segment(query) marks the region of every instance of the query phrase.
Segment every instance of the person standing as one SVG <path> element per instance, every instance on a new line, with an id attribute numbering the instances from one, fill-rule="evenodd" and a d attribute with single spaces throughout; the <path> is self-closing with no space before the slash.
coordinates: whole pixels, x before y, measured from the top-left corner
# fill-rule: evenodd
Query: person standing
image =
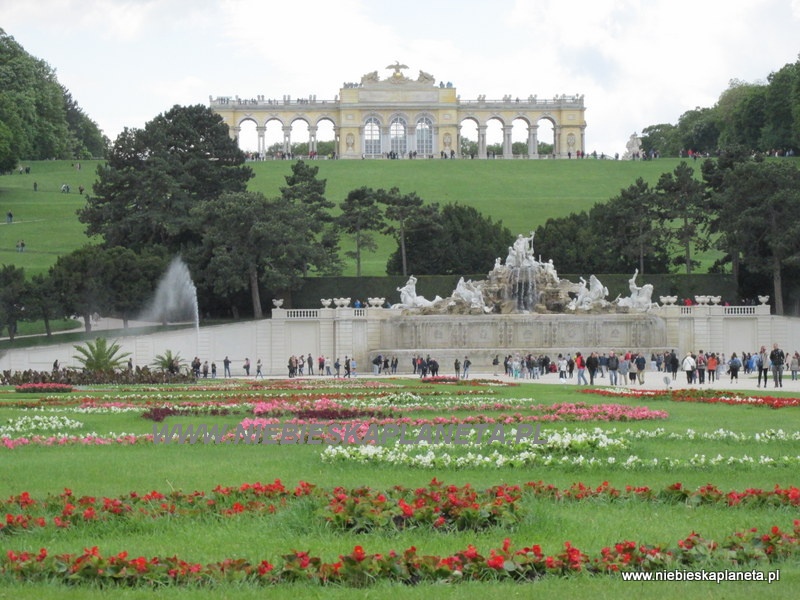
<path id="1" fill-rule="evenodd" d="M 255 377 L 256 379 L 260 377 L 263 379 L 262 366 L 262 361 L 259 357 L 259 359 L 257 359 L 256 368 L 256 372 Z"/>
<path id="2" fill-rule="evenodd" d="M 349 356 L 345 356 L 344 363 L 344 378 L 350 378 L 351 376 L 350 365 L 350 361 Z"/>
<path id="3" fill-rule="evenodd" d="M 351 357 L 350 362 L 350 376 L 352 377 L 356 377 L 357 375 L 357 369 L 356 371 L 357 365 L 355 357 Z"/>
<path id="4" fill-rule="evenodd" d="M 467 356 L 464 357 L 463 366 L 463 379 L 468 379 L 469 377 L 469 369 L 471 365 L 471 362 Z"/>
<path id="5" fill-rule="evenodd" d="M 244 365 L 243 363 L 243 368 L 247 377 L 249 377 L 250 373 L 250 363 L 249 358 L 245 358 Z"/>
<path id="6" fill-rule="evenodd" d="M 696 366 L 698 377 L 698 384 L 705 384 L 705 379 L 707 360 L 705 354 L 701 348 L 697 356 L 696 362 Z"/>
<path id="7" fill-rule="evenodd" d="M 589 372 L 589 385 L 594 385 L 595 376 L 600 368 L 600 360 L 596 352 L 592 352 L 586 360 L 586 368 Z"/>
<path id="8" fill-rule="evenodd" d="M 460 379 L 460 375 L 461 363 L 460 361 L 457 357 L 454 362 L 454 367 L 455 375 L 456 379 Z"/>
<path id="9" fill-rule="evenodd" d="M 580 385 L 582 380 L 584 385 L 588 385 L 585 375 L 586 367 L 586 363 L 584 358 L 581 352 L 577 352 L 575 358 L 575 367 L 577 370 L 577 379 L 576 383 Z"/>
<path id="10" fill-rule="evenodd" d="M 647 359 L 643 353 L 639 353 L 635 359 L 637 370 L 637 375 L 639 384 L 643 385 L 645 381 L 645 376 L 647 365 Z"/>
<path id="11" fill-rule="evenodd" d="M 738 358 L 736 352 L 732 353 L 728 366 L 730 373 L 730 380 L 731 384 L 735 379 L 738 383 L 738 374 L 739 370 L 742 366 L 742 361 Z"/>
<path id="12" fill-rule="evenodd" d="M 308 369 L 308 375 L 313 375 L 313 359 L 311 353 L 309 353 L 306 361 Z"/>
<path id="13" fill-rule="evenodd" d="M 614 351 L 610 351 L 608 358 L 609 385 L 616 386 L 618 382 L 619 359 L 616 355 Z"/>
<path id="14" fill-rule="evenodd" d="M 202 367 L 203 379 L 208 378 L 209 372 L 209 364 L 207 360 L 205 360 Z"/>
<path id="15" fill-rule="evenodd" d="M 766 347 L 762 345 L 758 353 L 755 358 L 755 366 L 758 371 L 758 380 L 757 387 L 761 387 L 762 376 L 765 389 L 768 383 L 769 363 L 769 355 L 766 350 Z"/>
<path id="16" fill-rule="evenodd" d="M 719 363 L 715 353 L 712 352 L 709 356 L 707 360 L 706 366 L 708 378 L 709 383 L 715 382 L 716 378 L 716 374 Z"/>
<path id="17" fill-rule="evenodd" d="M 782 387 L 782 377 L 785 361 L 785 352 L 779 348 L 778 343 L 773 343 L 773 349 L 770 353 L 769 358 L 771 363 L 771 367 L 773 375 L 774 387 Z"/>
<path id="18" fill-rule="evenodd" d="M 800 370 L 800 353 L 796 352 L 792 356 L 790 362 L 791 379 L 795 382 L 798 378 L 798 370 Z"/>
<path id="19" fill-rule="evenodd" d="M 688 352 L 682 362 L 682 370 L 686 372 L 687 378 L 687 383 L 692 385 L 694 376 L 694 372 L 696 368 L 696 362 L 690 351 Z"/>
<path id="20" fill-rule="evenodd" d="M 224 371 L 224 378 L 232 377 L 231 376 L 231 372 L 230 368 L 231 362 L 227 354 L 223 361 Z"/>

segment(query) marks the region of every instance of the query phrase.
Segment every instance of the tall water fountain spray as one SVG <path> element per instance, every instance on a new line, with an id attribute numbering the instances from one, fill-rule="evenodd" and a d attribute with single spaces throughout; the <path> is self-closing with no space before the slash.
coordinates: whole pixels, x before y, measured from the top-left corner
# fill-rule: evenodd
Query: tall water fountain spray
<path id="1" fill-rule="evenodd" d="M 163 324 L 192 322 L 199 336 L 199 314 L 196 288 L 193 282 L 188 268 L 179 256 L 172 260 L 166 272 L 159 281 L 154 298 L 140 318 L 144 321 L 159 322 Z"/>

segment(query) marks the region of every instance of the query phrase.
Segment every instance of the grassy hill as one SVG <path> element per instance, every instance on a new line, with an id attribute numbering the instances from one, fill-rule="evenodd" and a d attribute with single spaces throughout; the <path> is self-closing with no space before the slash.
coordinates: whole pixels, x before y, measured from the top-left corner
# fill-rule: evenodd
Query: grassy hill
<path id="1" fill-rule="evenodd" d="M 531 231 L 551 217 L 558 217 L 586 209 L 613 196 L 640 177 L 654 185 L 662 173 L 673 170 L 679 161 L 675 158 L 655 161 L 567 160 L 478 160 L 318 161 L 319 178 L 327 180 L 327 197 L 338 204 L 353 189 L 363 186 L 378 188 L 398 187 L 403 192 L 415 192 L 426 201 L 444 204 L 456 202 L 473 207 L 501 222 L 515 233 Z M 80 184 L 89 192 L 96 177 L 97 161 L 72 162 L 68 161 L 26 162 L 31 174 L 0 175 L 0 209 L 4 216 L 10 209 L 15 217 L 12 225 L 0 219 L 0 263 L 24 267 L 28 275 L 45 272 L 58 256 L 87 243 L 83 225 L 77 221 L 76 211 L 85 202 L 78 192 Z M 277 196 L 291 168 L 288 160 L 250 163 L 256 175 L 248 187 L 269 197 Z M 384 275 L 387 258 L 394 249 L 394 241 L 384 237 L 377 252 L 362 258 L 362 274 L 376 276 Z M 16 243 L 25 240 L 25 253 L 16 252 Z M 65 183 L 71 187 L 71 193 L 61 193 L 60 188 Z M 354 265 L 348 265 L 345 275 L 354 275 Z M 699 172 L 699 162 L 692 166 Z"/>

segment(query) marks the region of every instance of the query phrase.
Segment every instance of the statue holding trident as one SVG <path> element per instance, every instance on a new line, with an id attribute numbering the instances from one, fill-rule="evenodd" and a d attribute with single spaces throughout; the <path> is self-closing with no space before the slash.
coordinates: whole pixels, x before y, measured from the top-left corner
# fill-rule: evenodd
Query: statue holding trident
<path id="1" fill-rule="evenodd" d="M 530 238 L 523 237 L 520 233 L 513 245 L 514 258 L 516 266 L 520 267 L 525 266 L 531 266 L 533 257 L 533 239 L 536 232 L 531 232 Z"/>

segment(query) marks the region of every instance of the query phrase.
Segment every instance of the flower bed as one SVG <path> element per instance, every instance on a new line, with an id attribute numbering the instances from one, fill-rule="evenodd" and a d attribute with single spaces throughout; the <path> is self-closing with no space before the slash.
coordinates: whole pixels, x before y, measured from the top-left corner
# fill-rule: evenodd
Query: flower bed
<path id="1" fill-rule="evenodd" d="M 73 391 L 73 386 L 67 384 L 55 383 L 27 383 L 15 386 L 15 391 L 19 393 L 40 393 L 44 394 L 69 393 Z"/>
<path id="2" fill-rule="evenodd" d="M 776 525 L 763 534 L 754 528 L 734 533 L 719 541 L 705 539 L 695 531 L 671 546 L 626 540 L 605 547 L 592 556 L 566 541 L 561 552 L 547 556 L 538 544 L 514 550 L 508 537 L 499 548 L 489 548 L 488 557 L 472 545 L 449 556 L 420 555 L 414 545 L 398 553 L 392 550 L 387 554 L 368 553 L 360 545 L 331 563 L 306 551 L 293 550 L 276 561 L 235 558 L 204 564 L 173 557 L 130 558 L 126 551 L 104 556 L 96 545 L 78 554 L 53 554 L 43 547 L 36 553 L 9 550 L 0 556 L 0 579 L 29 582 L 56 581 L 72 584 L 143 586 L 151 587 L 167 585 L 210 585 L 228 582 L 268 585 L 301 582 L 362 587 L 381 581 L 393 581 L 411 584 L 425 582 L 454 583 L 462 581 L 530 581 L 543 577 L 572 575 L 582 573 L 600 575 L 624 572 L 693 569 L 713 570 L 771 565 L 800 557 L 800 520 L 794 520 L 792 531 L 784 531 Z"/>
<path id="3" fill-rule="evenodd" d="M 800 398 L 794 398 L 767 396 L 756 396 L 739 392 L 712 390 L 624 390 L 583 388 L 580 393 L 592 394 L 610 397 L 630 397 L 685 402 L 757 406 L 763 406 L 775 409 L 800 406 Z"/>

